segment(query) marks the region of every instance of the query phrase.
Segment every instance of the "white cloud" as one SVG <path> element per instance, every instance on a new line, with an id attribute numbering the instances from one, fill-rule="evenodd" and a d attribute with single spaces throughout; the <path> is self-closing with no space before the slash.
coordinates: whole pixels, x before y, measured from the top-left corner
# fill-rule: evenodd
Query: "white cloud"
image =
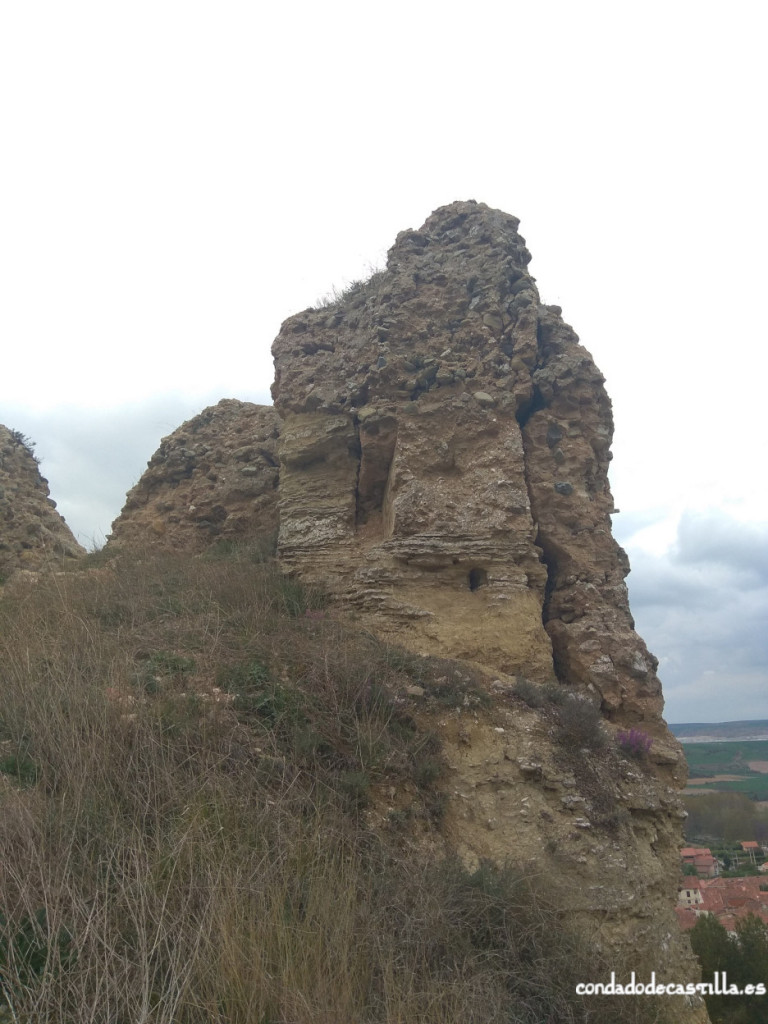
<path id="1" fill-rule="evenodd" d="M 628 547 L 633 570 L 628 579 L 631 604 L 637 629 L 660 660 L 659 672 L 665 693 L 667 719 L 674 722 L 731 720 L 768 717 L 768 636 L 764 627 L 768 619 L 768 524 L 744 523 L 719 510 L 683 514 L 672 551 L 660 555 L 638 548 Z"/>

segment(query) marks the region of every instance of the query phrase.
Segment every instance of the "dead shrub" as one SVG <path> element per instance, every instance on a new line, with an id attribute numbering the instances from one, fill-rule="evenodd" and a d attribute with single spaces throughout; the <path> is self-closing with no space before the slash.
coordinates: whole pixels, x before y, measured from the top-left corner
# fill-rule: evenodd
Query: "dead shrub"
<path id="1" fill-rule="evenodd" d="M 599 750 L 606 746 L 607 738 L 602 723 L 602 717 L 599 707 L 587 698 L 571 693 L 558 708 L 557 713 L 558 726 L 557 737 L 561 744 L 579 748 Z"/>

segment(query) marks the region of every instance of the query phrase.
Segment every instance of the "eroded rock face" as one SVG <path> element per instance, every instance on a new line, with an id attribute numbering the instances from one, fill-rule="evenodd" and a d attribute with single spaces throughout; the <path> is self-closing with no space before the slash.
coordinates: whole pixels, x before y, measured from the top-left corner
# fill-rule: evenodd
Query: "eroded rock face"
<path id="1" fill-rule="evenodd" d="M 86 551 L 78 544 L 62 516 L 56 510 L 56 503 L 49 495 L 48 482 L 41 474 L 30 442 L 20 433 L 0 425 L 0 581 L 17 569 L 37 570 L 45 566 L 58 567 L 64 561 L 80 558 Z"/>
<path id="2" fill-rule="evenodd" d="M 664 724 L 656 662 L 634 630 L 625 583 L 628 559 L 611 535 L 612 498 L 607 477 L 613 428 L 611 406 L 598 369 L 556 307 L 543 305 L 527 267 L 530 259 L 515 218 L 470 201 L 438 209 L 418 231 L 403 231 L 390 251 L 386 269 L 325 308 L 307 310 L 286 320 L 273 346 L 276 371 L 273 396 L 280 417 L 280 558 L 287 570 L 320 583 L 368 628 L 419 653 L 471 661 L 484 667 L 495 701 L 491 715 L 456 712 L 439 724 L 450 768 L 445 833 L 467 862 L 483 857 L 546 861 L 575 894 L 571 912 L 609 948 L 647 954 L 672 980 L 696 978 L 696 968 L 673 914 L 683 816 L 678 795 L 687 775 L 681 749 Z M 555 683 L 600 705 L 610 751 L 594 755 L 553 732 L 552 710 L 523 709 L 514 696 L 514 676 L 536 684 Z M 635 725 L 654 737 L 651 761 L 639 769 L 616 749 L 615 729 Z M 704 1007 L 679 1004 L 674 1011 L 680 1021 L 706 1020 Z"/>
<path id="3" fill-rule="evenodd" d="M 286 321 L 273 347 L 277 375 L 272 394 L 281 417 L 280 554 L 287 567 L 322 580 L 384 633 L 394 634 L 421 652 L 474 660 L 501 671 L 544 681 L 552 676 L 599 693 L 606 714 L 621 722 L 655 722 L 662 707 L 655 662 L 634 630 L 624 580 L 629 563 L 611 535 L 612 500 L 607 479 L 613 423 L 602 376 L 556 307 L 543 305 L 527 268 L 530 258 L 514 217 L 468 201 L 437 210 L 419 231 L 402 231 L 389 254 L 387 269 L 347 298 L 324 309 L 306 311 Z"/>
<path id="4" fill-rule="evenodd" d="M 545 626 L 552 642 L 556 675 L 567 684 L 594 688 L 600 694 L 603 712 L 612 720 L 629 725 L 643 724 L 646 729 L 660 717 L 663 704 L 660 684 L 655 672 L 658 664 L 634 629 L 624 579 L 630 569 L 626 555 L 612 537 L 610 519 L 614 503 L 606 480 L 613 429 L 610 404 L 599 371 L 571 328 L 562 322 L 558 307 L 541 307 L 538 313 L 538 360 L 532 375 L 534 398 L 530 412 L 521 418 L 529 496 L 538 530 L 537 537 L 548 572 L 548 588 L 544 611 Z"/>
<path id="5" fill-rule="evenodd" d="M 277 529 L 277 490 L 278 474 L 277 441 L 279 420 L 273 408 L 226 398 L 188 421 L 163 440 L 137 485 L 130 491 L 120 517 L 113 523 L 109 547 L 129 545 L 167 547 L 199 552 L 218 540 L 239 540 L 275 536 Z"/>

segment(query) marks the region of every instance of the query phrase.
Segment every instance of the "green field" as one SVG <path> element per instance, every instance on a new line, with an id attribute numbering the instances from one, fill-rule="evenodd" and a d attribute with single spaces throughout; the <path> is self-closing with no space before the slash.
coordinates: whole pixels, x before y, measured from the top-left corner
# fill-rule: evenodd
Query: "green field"
<path id="1" fill-rule="evenodd" d="M 691 779 L 720 774 L 742 775 L 752 777 L 760 774 L 749 768 L 749 761 L 768 761 L 768 739 L 758 741 L 736 741 L 705 743 L 684 743 L 684 749 L 690 772 Z"/>
<path id="2" fill-rule="evenodd" d="M 730 741 L 723 742 L 683 744 L 689 767 L 689 789 L 694 790 L 699 787 L 720 792 L 733 792 L 742 793 L 755 801 L 768 801 L 768 774 L 758 772 L 749 767 L 749 763 L 755 761 L 768 761 L 768 741 Z M 716 775 L 739 776 L 737 781 L 704 781 Z"/>
<path id="3" fill-rule="evenodd" d="M 768 801 L 768 775 L 760 775 L 736 781 L 722 781 L 701 783 L 696 780 L 689 780 L 688 786 L 689 792 L 694 792 L 698 789 L 719 792 L 735 792 L 742 793 L 752 800 L 759 801 Z"/>

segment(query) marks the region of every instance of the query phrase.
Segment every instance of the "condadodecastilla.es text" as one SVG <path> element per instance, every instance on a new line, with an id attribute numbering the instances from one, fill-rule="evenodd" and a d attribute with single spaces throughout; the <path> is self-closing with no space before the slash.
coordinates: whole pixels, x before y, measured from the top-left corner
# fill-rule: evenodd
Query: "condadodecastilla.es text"
<path id="1" fill-rule="evenodd" d="M 633 971 L 630 981 L 626 983 L 617 982 L 615 972 L 611 972 L 611 982 L 581 983 L 576 986 L 576 993 L 580 995 L 604 994 L 611 995 L 711 995 L 735 996 L 752 995 L 766 995 L 766 987 L 764 983 L 748 984 L 742 988 L 727 982 L 727 972 L 714 972 L 713 982 L 681 983 L 657 982 L 655 972 L 651 973 L 650 982 L 638 982 Z"/>

